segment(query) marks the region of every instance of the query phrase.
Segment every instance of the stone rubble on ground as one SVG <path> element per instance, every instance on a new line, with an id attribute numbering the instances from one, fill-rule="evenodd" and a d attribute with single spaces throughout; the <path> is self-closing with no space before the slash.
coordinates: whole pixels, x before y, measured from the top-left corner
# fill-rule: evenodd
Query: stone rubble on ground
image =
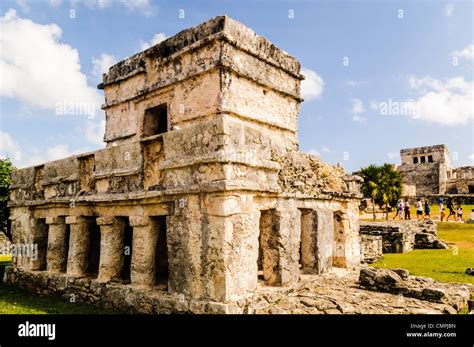
<path id="1" fill-rule="evenodd" d="M 456 311 L 466 306 L 471 294 L 472 286 L 468 284 L 448 283 L 435 282 L 432 278 L 416 276 L 410 276 L 408 270 L 404 269 L 394 269 L 372 268 L 367 267 L 360 270 L 359 281 L 360 285 L 369 290 L 385 292 L 395 294 L 400 294 L 404 296 L 437 303 L 443 303 L 455 309 Z"/>
<path id="2" fill-rule="evenodd" d="M 298 283 L 287 288 L 260 286 L 255 296 L 245 304 L 245 313 L 266 314 L 456 314 L 458 310 L 466 305 L 469 297 L 469 286 L 462 286 L 438 283 L 430 279 L 426 279 L 428 287 L 420 298 L 414 298 L 400 293 L 374 292 L 363 287 L 358 283 L 359 271 L 353 270 L 342 275 L 335 273 L 329 273 L 318 276 L 302 275 Z M 367 270 L 373 270 L 378 274 L 378 269 L 370 268 L 360 270 L 365 274 Z M 396 272 L 391 271 L 397 278 L 401 278 Z M 424 283 L 421 278 L 417 277 L 420 284 Z M 402 272 L 400 269 L 400 273 L 408 275 L 408 271 Z"/>

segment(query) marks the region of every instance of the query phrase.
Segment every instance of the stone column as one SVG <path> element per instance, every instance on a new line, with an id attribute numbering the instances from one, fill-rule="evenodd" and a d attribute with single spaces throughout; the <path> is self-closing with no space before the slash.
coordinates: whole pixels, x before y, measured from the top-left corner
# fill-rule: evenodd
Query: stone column
<path id="1" fill-rule="evenodd" d="M 307 274 L 319 274 L 318 248 L 317 246 L 318 218 L 317 211 L 309 209 L 303 209 L 301 212 L 301 252 L 300 256 L 301 262 L 301 272 Z"/>
<path id="2" fill-rule="evenodd" d="M 13 243 L 22 243 L 26 242 L 32 246 L 34 251 L 30 258 L 21 257 L 17 259 L 17 266 L 28 268 L 31 270 L 39 270 L 41 271 L 46 270 L 46 259 L 48 244 L 48 226 L 45 222 L 45 219 L 35 219 L 26 214 L 25 217 L 28 218 L 18 225 L 16 221 L 12 222 L 12 229 L 16 228 L 17 232 L 13 231 L 13 235 L 18 235 L 16 239 L 13 240 Z M 22 234 L 27 230 L 27 234 Z M 19 226 L 22 229 L 18 229 Z"/>
<path id="3" fill-rule="evenodd" d="M 316 242 L 317 254 L 316 252 L 317 260 L 317 273 L 322 273 L 330 271 L 332 269 L 333 265 L 334 248 L 333 247 L 335 235 L 334 226 L 334 218 L 333 211 L 325 209 L 319 209 L 316 211 L 317 215 L 317 238 Z"/>
<path id="4" fill-rule="evenodd" d="M 155 254 L 159 231 L 156 224 L 149 217 L 135 216 L 130 216 L 129 218 L 130 226 L 133 227 L 133 235 L 131 269 L 131 283 L 135 285 L 140 285 L 153 286 L 155 283 Z"/>
<path id="5" fill-rule="evenodd" d="M 360 244 L 359 235 L 358 212 L 358 201 L 352 201 L 347 203 L 344 210 L 336 211 L 334 215 L 334 246 L 333 265 L 337 267 L 351 268 L 360 265 Z"/>
<path id="6" fill-rule="evenodd" d="M 47 271 L 52 272 L 63 272 L 66 268 L 67 258 L 66 231 L 65 217 L 46 217 L 46 223 L 49 227 L 48 234 L 47 261 Z"/>
<path id="7" fill-rule="evenodd" d="M 70 237 L 68 257 L 67 268 L 67 274 L 74 277 L 84 277 L 87 273 L 89 245 L 89 223 L 85 217 L 67 216 L 65 222 L 70 225 Z"/>
<path id="8" fill-rule="evenodd" d="M 278 250 L 279 256 L 279 266 L 278 270 L 279 274 L 277 282 L 273 283 L 275 285 L 288 285 L 297 282 L 299 279 L 299 256 L 300 246 L 301 224 L 301 213 L 297 208 L 293 201 L 284 201 L 284 208 L 279 207 L 276 212 L 278 224 L 276 228 L 279 241 L 275 246 Z"/>
<path id="9" fill-rule="evenodd" d="M 100 251 L 100 256 L 98 280 L 100 282 L 108 282 L 114 280 L 119 279 L 123 265 L 124 259 L 124 235 L 125 223 L 123 220 L 113 217 L 97 217 L 97 223 L 100 227 L 101 234 Z"/>

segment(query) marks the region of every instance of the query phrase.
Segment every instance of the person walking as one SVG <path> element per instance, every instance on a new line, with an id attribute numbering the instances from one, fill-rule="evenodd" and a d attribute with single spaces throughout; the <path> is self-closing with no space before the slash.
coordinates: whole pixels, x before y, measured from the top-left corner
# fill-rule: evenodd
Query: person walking
<path id="1" fill-rule="evenodd" d="M 445 212 L 445 208 L 443 206 L 442 209 L 440 211 L 440 217 L 442 223 L 446 214 Z"/>
<path id="2" fill-rule="evenodd" d="M 394 221 L 397 217 L 401 220 L 404 218 L 402 218 L 404 209 L 404 204 L 402 199 L 401 198 L 398 202 L 397 207 L 396 214 L 393 218 Z"/>
<path id="3" fill-rule="evenodd" d="M 424 206 L 425 218 L 431 219 L 430 214 L 430 207 L 428 203 L 428 200 L 425 200 Z"/>
<path id="4" fill-rule="evenodd" d="M 455 216 L 454 218 L 456 218 L 456 215 L 454 208 L 454 205 L 451 199 L 449 201 L 448 199 L 447 207 L 449 211 L 449 215 L 447 216 L 446 221 L 450 221 L 449 220 L 451 216 Z"/>
<path id="5" fill-rule="evenodd" d="M 410 206 L 408 200 L 409 199 L 405 199 L 404 209 L 405 215 L 405 220 L 411 220 L 410 210 Z"/>
<path id="6" fill-rule="evenodd" d="M 416 208 L 417 220 L 419 220 L 423 218 L 422 216 L 423 214 L 423 206 L 421 200 L 419 198 L 417 199 Z"/>
<path id="7" fill-rule="evenodd" d="M 438 199 L 439 211 L 440 211 L 444 208 L 443 204 L 443 200 L 440 196 Z"/>
<path id="8" fill-rule="evenodd" d="M 461 204 L 459 204 L 457 210 L 458 221 L 461 222 L 463 221 L 462 216 L 463 218 L 463 212 Z"/>

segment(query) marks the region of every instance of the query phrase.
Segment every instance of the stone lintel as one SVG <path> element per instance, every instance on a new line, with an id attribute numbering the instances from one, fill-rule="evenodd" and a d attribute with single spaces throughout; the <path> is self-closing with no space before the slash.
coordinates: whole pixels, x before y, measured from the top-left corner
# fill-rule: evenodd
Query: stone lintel
<path id="1" fill-rule="evenodd" d="M 63 224 L 65 222 L 65 218 L 63 217 L 47 217 L 46 220 L 46 224 Z"/>
<path id="2" fill-rule="evenodd" d="M 97 220 L 96 221 L 97 225 L 102 226 L 107 225 L 111 225 L 115 223 L 116 222 L 116 218 L 114 217 L 99 217 L 95 219 Z"/>
<path id="3" fill-rule="evenodd" d="M 136 227 L 147 226 L 149 223 L 149 217 L 147 216 L 130 216 L 129 218 L 129 222 L 131 227 Z"/>
<path id="4" fill-rule="evenodd" d="M 71 216 L 67 216 L 66 219 L 66 224 L 75 224 L 79 223 L 79 218 L 81 217 Z"/>

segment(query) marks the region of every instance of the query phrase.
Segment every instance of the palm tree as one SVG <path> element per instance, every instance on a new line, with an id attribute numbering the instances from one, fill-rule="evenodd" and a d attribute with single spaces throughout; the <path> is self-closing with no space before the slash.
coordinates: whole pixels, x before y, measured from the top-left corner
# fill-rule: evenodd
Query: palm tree
<path id="1" fill-rule="evenodd" d="M 369 166 L 361 169 L 359 174 L 364 180 L 361 186 L 361 189 L 364 196 L 370 198 L 372 203 L 373 213 L 373 220 L 377 219 L 376 218 L 375 211 L 375 203 L 381 193 L 381 187 L 380 183 L 381 179 L 381 171 L 379 167 L 375 165 L 369 165 Z"/>
<path id="2" fill-rule="evenodd" d="M 383 204 L 385 207 L 386 218 L 388 221 L 388 208 L 390 203 L 400 198 L 402 191 L 402 179 L 400 173 L 390 164 L 385 164 L 381 166 L 371 165 L 360 170 L 359 174 L 364 179 L 361 188 L 363 194 L 371 199 L 373 207 L 373 220 L 376 220 L 375 209 L 375 204 Z"/>
<path id="3" fill-rule="evenodd" d="M 382 194 L 381 198 L 385 206 L 386 220 L 388 220 L 388 207 L 389 203 L 396 201 L 400 198 L 402 191 L 402 178 L 399 172 L 395 169 L 393 165 L 389 164 L 384 164 L 380 168 L 382 179 L 381 187 Z"/>

